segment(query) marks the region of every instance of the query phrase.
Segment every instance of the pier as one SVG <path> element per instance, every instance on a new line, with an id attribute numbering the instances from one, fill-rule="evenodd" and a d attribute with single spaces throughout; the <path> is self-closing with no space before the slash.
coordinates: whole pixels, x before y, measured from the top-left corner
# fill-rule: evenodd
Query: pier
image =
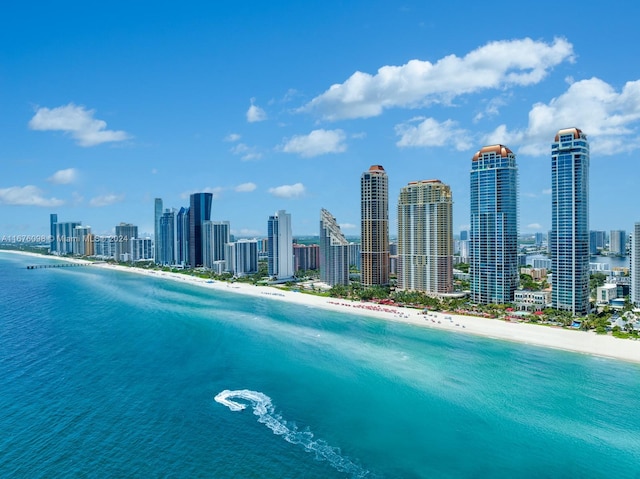
<path id="1" fill-rule="evenodd" d="M 54 264 L 32 265 L 28 265 L 26 269 L 38 269 L 50 268 L 73 267 L 77 267 L 90 266 L 96 264 L 101 264 L 106 263 L 103 261 L 97 261 L 99 262 L 81 263 L 64 263 Z"/>

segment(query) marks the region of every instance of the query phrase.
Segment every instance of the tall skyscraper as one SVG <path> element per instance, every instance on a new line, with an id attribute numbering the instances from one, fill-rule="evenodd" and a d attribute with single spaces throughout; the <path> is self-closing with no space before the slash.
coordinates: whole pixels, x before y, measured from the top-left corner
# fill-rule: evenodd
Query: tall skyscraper
<path id="1" fill-rule="evenodd" d="M 453 293 L 453 240 L 452 199 L 450 187 L 438 180 L 413 181 L 401 189 L 398 201 L 398 259 L 397 288 L 403 290 L 420 291 L 434 294 Z"/>
<path id="2" fill-rule="evenodd" d="M 590 255 L 597 255 L 601 249 L 605 248 L 606 238 L 606 232 L 597 230 L 598 231 L 593 230 L 589 232 L 589 239 Z"/>
<path id="3" fill-rule="evenodd" d="M 50 214 L 50 253 L 53 253 L 52 254 L 57 252 L 56 229 L 57 218 L 57 214 Z"/>
<path id="4" fill-rule="evenodd" d="M 213 268 L 214 262 L 225 260 L 225 245 L 231 241 L 230 236 L 230 225 L 228 221 L 205 221 L 203 224 L 203 265 L 208 268 Z"/>
<path id="5" fill-rule="evenodd" d="M 294 273 L 293 248 L 293 243 L 291 221 L 291 215 L 284 210 L 280 210 L 268 219 L 268 272 L 269 276 L 284 279 L 293 277 Z"/>
<path id="6" fill-rule="evenodd" d="M 126 223 L 121 223 L 115 227 L 115 235 L 116 239 L 115 250 L 115 257 L 116 261 L 131 261 L 131 248 L 132 240 L 138 237 L 138 227 L 132 224 Z"/>
<path id="7" fill-rule="evenodd" d="M 327 209 L 321 209 L 320 228 L 320 280 L 332 286 L 338 284 L 348 285 L 349 281 L 349 243 L 344 236 L 336 220 Z"/>
<path id="8" fill-rule="evenodd" d="M 190 267 L 194 268 L 203 266 L 202 228 L 203 222 L 211 220 L 212 193 L 195 193 L 190 195 L 189 222 L 189 243 L 188 247 L 189 253 L 189 263 Z"/>
<path id="9" fill-rule="evenodd" d="M 235 242 L 225 244 L 226 269 L 235 276 L 239 277 L 258 272 L 258 261 L 257 240 L 241 239 Z"/>
<path id="10" fill-rule="evenodd" d="M 552 263 L 552 303 L 554 308 L 569 311 L 576 315 L 583 315 L 589 313 L 589 223 L 588 219 L 589 149 L 586 135 L 577 128 L 560 129 L 556 135 L 551 148 L 552 186 L 552 227 L 550 239 L 550 248 Z"/>
<path id="11" fill-rule="evenodd" d="M 160 248 L 155 248 L 156 253 L 155 260 L 156 263 L 164 265 L 173 265 L 178 263 L 177 258 L 178 245 L 177 238 L 177 219 L 175 209 L 166 209 L 161 216 L 159 226 L 159 241 L 156 245 L 160 244 Z"/>
<path id="12" fill-rule="evenodd" d="M 189 226 L 190 208 L 181 207 L 176 217 L 177 243 L 177 247 L 176 258 L 177 264 L 186 265 L 189 263 Z"/>
<path id="13" fill-rule="evenodd" d="M 622 230 L 613 230 L 610 232 L 609 249 L 611 254 L 624 256 L 626 253 L 626 246 L 627 240 L 626 231 Z"/>
<path id="14" fill-rule="evenodd" d="M 518 266 L 518 220 L 517 193 L 518 175 L 515 155 L 510 149 L 502 145 L 483 146 L 472 158 L 470 192 L 471 203 L 470 205 L 471 221 L 469 247 L 470 267 L 470 285 L 472 301 L 482 304 L 512 302 L 519 281 Z"/>
<path id="15" fill-rule="evenodd" d="M 56 222 L 55 225 L 56 250 L 56 254 L 63 255 L 74 253 L 74 244 L 77 240 L 75 227 L 81 226 L 81 222 Z"/>
<path id="16" fill-rule="evenodd" d="M 634 306 L 640 307 L 640 222 L 635 222 L 633 232 L 631 238 L 631 253 L 630 274 L 631 278 L 630 299 Z"/>
<path id="17" fill-rule="evenodd" d="M 160 223 L 163 213 L 163 202 L 161 198 L 155 198 L 154 207 L 154 259 L 156 263 L 163 263 L 160 261 L 161 253 L 163 248 L 162 243 L 162 238 L 160 232 Z"/>
<path id="18" fill-rule="evenodd" d="M 372 165 L 361 177 L 361 282 L 363 286 L 384 285 L 389 284 L 389 238 L 388 215 L 388 177 L 382 165 Z"/>

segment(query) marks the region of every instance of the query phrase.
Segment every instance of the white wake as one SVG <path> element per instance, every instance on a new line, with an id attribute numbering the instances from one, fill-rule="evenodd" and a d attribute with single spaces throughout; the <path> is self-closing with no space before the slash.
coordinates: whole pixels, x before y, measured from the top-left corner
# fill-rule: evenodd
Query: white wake
<path id="1" fill-rule="evenodd" d="M 245 389 L 243 390 L 224 390 L 215 396 L 215 401 L 227 407 L 232 411 L 240 411 L 245 409 L 247 405 L 236 400 L 249 401 L 252 405 L 254 415 L 258 416 L 258 422 L 266 425 L 275 434 L 283 437 L 287 442 L 303 446 L 306 451 L 314 453 L 317 460 L 326 460 L 337 470 L 350 474 L 354 478 L 363 478 L 368 476 L 369 472 L 342 455 L 339 448 L 331 446 L 321 439 L 314 439 L 314 434 L 309 431 L 300 431 L 295 424 L 290 425 L 280 415 L 276 414 L 270 397 L 260 392 Z"/>

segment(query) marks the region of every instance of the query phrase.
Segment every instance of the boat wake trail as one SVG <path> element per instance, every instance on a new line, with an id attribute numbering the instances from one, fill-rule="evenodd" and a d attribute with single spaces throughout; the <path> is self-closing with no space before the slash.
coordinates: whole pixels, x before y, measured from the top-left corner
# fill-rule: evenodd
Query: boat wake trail
<path id="1" fill-rule="evenodd" d="M 215 401 L 227 407 L 232 411 L 240 411 L 246 409 L 246 405 L 236 400 L 242 400 L 250 402 L 253 408 L 253 414 L 258 416 L 258 422 L 264 424 L 276 435 L 282 436 L 287 442 L 303 446 L 306 451 L 315 454 L 315 458 L 320 461 L 327 461 L 340 472 L 348 473 L 354 478 L 368 478 L 369 472 L 342 455 L 339 448 L 331 446 L 321 439 L 314 439 L 314 434 L 309 431 L 300 431 L 295 424 L 290 424 L 278 414 L 276 414 L 270 397 L 260 392 L 246 390 L 224 390 L 215 396 Z"/>

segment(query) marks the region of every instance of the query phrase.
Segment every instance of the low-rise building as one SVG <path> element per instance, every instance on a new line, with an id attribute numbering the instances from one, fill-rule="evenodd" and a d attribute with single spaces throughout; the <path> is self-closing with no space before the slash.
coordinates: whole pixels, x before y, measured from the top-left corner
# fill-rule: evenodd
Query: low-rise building
<path id="1" fill-rule="evenodd" d="M 541 311 L 550 305 L 551 301 L 551 291 L 547 290 L 540 291 L 516 290 L 514 293 L 514 302 L 518 310 L 537 311 Z"/>

